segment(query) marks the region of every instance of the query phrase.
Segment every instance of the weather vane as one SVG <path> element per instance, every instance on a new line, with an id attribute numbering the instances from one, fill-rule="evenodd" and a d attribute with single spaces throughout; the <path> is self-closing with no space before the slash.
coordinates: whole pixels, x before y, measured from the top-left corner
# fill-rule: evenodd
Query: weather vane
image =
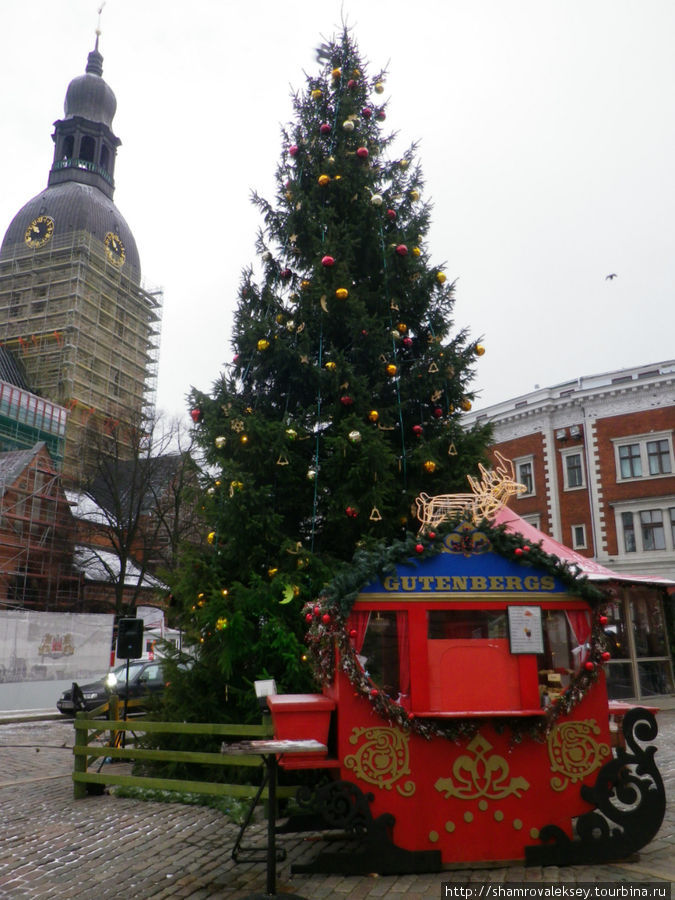
<path id="1" fill-rule="evenodd" d="M 98 17 L 96 31 L 95 31 L 97 38 L 101 35 L 101 15 L 103 10 L 105 6 L 106 0 L 103 1 L 98 9 Z"/>

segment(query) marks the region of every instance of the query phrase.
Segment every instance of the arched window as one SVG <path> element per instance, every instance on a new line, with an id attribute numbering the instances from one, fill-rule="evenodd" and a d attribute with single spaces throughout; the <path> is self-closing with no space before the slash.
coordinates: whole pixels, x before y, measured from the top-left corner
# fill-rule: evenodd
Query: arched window
<path id="1" fill-rule="evenodd" d="M 89 136 L 84 136 L 81 141 L 79 156 L 80 159 L 90 162 L 94 162 L 95 148 L 95 139 Z"/>
<path id="2" fill-rule="evenodd" d="M 103 145 L 101 150 L 100 159 L 100 165 L 104 170 L 108 171 L 109 153 L 108 147 L 105 145 Z"/>
<path id="3" fill-rule="evenodd" d="M 74 135 L 68 135 L 65 139 L 63 145 L 63 158 L 67 159 L 71 159 L 73 157 L 74 143 Z"/>

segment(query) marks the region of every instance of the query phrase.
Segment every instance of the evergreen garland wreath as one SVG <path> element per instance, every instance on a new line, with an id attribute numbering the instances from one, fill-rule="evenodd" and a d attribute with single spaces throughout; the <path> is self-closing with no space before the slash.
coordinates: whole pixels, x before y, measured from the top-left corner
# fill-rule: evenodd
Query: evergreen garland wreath
<path id="1" fill-rule="evenodd" d="M 526 736 L 543 741 L 560 716 L 567 714 L 581 701 L 592 684 L 597 680 L 599 667 L 603 664 L 604 632 L 599 621 L 609 596 L 568 563 L 542 550 L 542 542 L 530 545 L 521 534 L 508 532 L 504 525 L 494 526 L 485 519 L 477 527 L 460 516 L 446 522 L 438 529 L 422 535 L 407 534 L 406 539 L 357 550 L 350 564 L 342 567 L 314 602 L 306 604 L 303 610 L 308 626 L 306 639 L 314 675 L 322 685 L 330 684 L 334 678 L 336 648 L 341 667 L 358 693 L 368 698 L 375 712 L 389 723 L 429 739 L 438 735 L 454 741 L 474 736 L 483 723 L 474 717 L 459 718 L 443 723 L 431 718 L 418 718 L 397 703 L 370 680 L 359 663 L 347 627 L 347 619 L 354 603 L 363 587 L 375 580 L 394 573 L 396 565 L 402 563 L 415 567 L 419 560 L 435 556 L 443 550 L 445 539 L 449 534 L 461 541 L 469 554 L 474 544 L 480 553 L 488 549 L 520 565 L 545 571 L 563 583 L 570 593 L 589 602 L 593 612 L 591 648 L 588 660 L 594 665 L 577 673 L 563 694 L 534 724 L 518 717 L 493 718 L 492 722 L 497 731 L 510 730 L 516 744 Z"/>

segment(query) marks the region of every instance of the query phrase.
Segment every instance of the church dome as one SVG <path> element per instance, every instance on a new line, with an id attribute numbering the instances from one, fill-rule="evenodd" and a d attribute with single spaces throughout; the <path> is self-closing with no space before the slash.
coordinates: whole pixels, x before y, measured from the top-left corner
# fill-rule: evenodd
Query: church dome
<path id="1" fill-rule="evenodd" d="M 47 188 L 26 203 L 14 217 L 8 228 L 0 249 L 0 261 L 10 258 L 18 252 L 28 251 L 24 239 L 29 224 L 39 216 L 49 216 L 54 222 L 52 241 L 54 246 L 65 246 L 76 232 L 86 232 L 98 241 L 104 244 L 107 233 L 113 233 L 121 239 L 125 250 L 125 261 L 121 271 L 136 283 L 140 283 L 140 262 L 136 243 L 130 228 L 112 200 L 95 187 L 73 181 L 67 181 Z"/>
<path id="2" fill-rule="evenodd" d="M 85 74 L 75 77 L 70 83 L 67 89 L 64 105 L 65 118 L 70 118 L 78 116 L 93 122 L 99 122 L 111 129 L 117 103 L 114 93 L 102 77 L 102 64 L 103 58 L 97 48 L 89 54 Z"/>

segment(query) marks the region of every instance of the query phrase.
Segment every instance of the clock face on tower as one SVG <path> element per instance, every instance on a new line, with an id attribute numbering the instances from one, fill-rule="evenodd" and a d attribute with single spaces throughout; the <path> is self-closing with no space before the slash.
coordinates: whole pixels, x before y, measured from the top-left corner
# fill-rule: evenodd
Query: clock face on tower
<path id="1" fill-rule="evenodd" d="M 109 232 L 105 235 L 104 242 L 106 250 L 106 255 L 109 261 L 115 266 L 120 267 L 124 264 L 126 256 L 126 252 L 122 241 L 118 235 L 112 232 Z"/>
<path id="2" fill-rule="evenodd" d="M 42 247 L 51 239 L 54 229 L 54 223 L 53 219 L 45 215 L 40 215 L 33 220 L 28 226 L 24 235 L 24 240 L 27 245 L 34 249 Z"/>

